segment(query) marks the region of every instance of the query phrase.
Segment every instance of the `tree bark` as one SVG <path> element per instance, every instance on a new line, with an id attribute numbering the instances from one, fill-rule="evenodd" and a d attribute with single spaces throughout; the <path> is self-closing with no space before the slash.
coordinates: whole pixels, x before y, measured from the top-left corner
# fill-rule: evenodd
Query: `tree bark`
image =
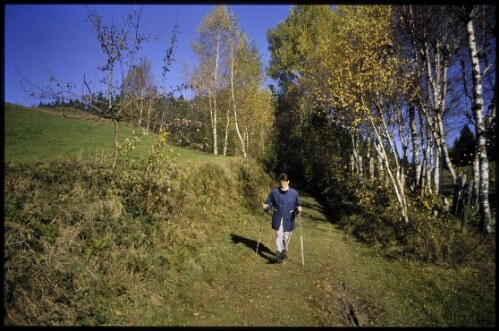
<path id="1" fill-rule="evenodd" d="M 214 83 L 213 106 L 213 120 L 212 124 L 213 140 L 213 151 L 214 155 L 218 155 L 218 148 L 217 125 L 217 102 L 218 80 L 218 66 L 219 62 L 220 40 L 220 34 L 218 34 L 216 38 L 216 54 L 215 58 L 214 79 Z"/>
<path id="2" fill-rule="evenodd" d="M 227 155 L 228 141 L 228 136 L 230 120 L 230 110 L 228 106 L 226 114 L 226 120 L 225 135 L 224 140 L 223 155 L 225 156 Z"/>
<path id="3" fill-rule="evenodd" d="M 117 119 L 115 118 L 112 119 L 112 120 L 114 128 L 114 145 L 115 149 L 114 154 L 112 165 L 113 170 L 115 168 L 116 168 L 119 152 L 119 146 L 120 148 L 119 141 L 119 123 Z"/>
<path id="4" fill-rule="evenodd" d="M 468 43 L 472 66 L 473 98 L 473 114 L 475 122 L 475 129 L 477 145 L 477 152 L 479 160 L 479 171 L 480 175 L 479 190 L 480 217 L 483 230 L 487 233 L 491 233 L 491 216 L 489 200 L 489 167 L 486 148 L 485 125 L 483 117 L 484 103 L 482 92 L 482 77 L 475 36 L 473 20 L 470 14 L 466 23 L 466 27 L 468 39 Z"/>
<path id="5" fill-rule="evenodd" d="M 412 152 L 412 158 L 414 167 L 412 180 L 413 186 L 413 191 L 418 192 L 420 188 L 419 186 L 421 173 L 420 147 L 420 137 L 417 131 L 415 119 L 415 110 L 414 106 L 409 106 L 409 123 L 411 142 L 413 147 Z"/>
<path id="6" fill-rule="evenodd" d="M 231 95 L 232 102 L 234 118 L 236 131 L 239 139 L 241 143 L 241 146 L 244 158 L 246 158 L 246 149 L 245 142 L 243 138 L 239 129 L 238 119 L 237 114 L 237 110 L 235 94 L 234 78 L 235 58 L 235 51 L 236 45 L 234 44 L 238 41 L 234 39 L 230 41 L 230 53 L 231 51 L 230 58 L 231 63 L 230 72 Z M 238 38 L 237 34 L 234 38 Z"/>
<path id="7" fill-rule="evenodd" d="M 394 189 L 400 209 L 402 218 L 407 224 L 409 221 L 408 215 L 407 204 L 406 200 L 403 185 L 404 187 L 403 177 L 398 176 L 399 170 L 398 162 L 396 162 L 397 165 L 394 171 L 392 171 L 388 158 L 388 154 L 385 149 L 382 142 L 382 138 L 378 130 L 377 126 L 374 122 L 371 116 L 370 121 L 376 139 L 375 148 L 378 154 L 383 162 L 384 168 L 388 175 Z"/>

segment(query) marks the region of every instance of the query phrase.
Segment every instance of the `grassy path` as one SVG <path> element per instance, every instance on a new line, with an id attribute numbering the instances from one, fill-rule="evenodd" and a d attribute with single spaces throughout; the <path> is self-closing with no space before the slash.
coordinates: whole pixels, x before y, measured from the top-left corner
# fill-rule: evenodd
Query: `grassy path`
<path id="1" fill-rule="evenodd" d="M 288 258 L 281 264 L 269 264 L 269 259 L 275 253 L 274 234 L 270 227 L 270 214 L 255 216 L 247 219 L 242 219 L 238 227 L 229 228 L 230 238 L 224 237 L 223 241 L 204 248 L 197 262 L 193 261 L 191 270 L 187 270 L 188 277 L 183 277 L 177 291 L 171 298 L 170 304 L 164 312 L 165 305 L 151 316 L 151 320 L 143 320 L 138 323 L 169 325 L 224 326 L 352 326 L 369 324 L 367 311 L 355 300 L 355 294 L 346 287 L 342 274 L 351 271 L 345 269 L 345 263 L 353 260 L 342 239 L 343 235 L 328 222 L 319 204 L 312 197 L 304 195 L 302 199 L 305 208 L 302 219 L 305 264 L 305 268 L 302 267 L 299 226 L 293 233 L 290 242 Z M 261 239 L 258 256 L 255 252 L 261 226 Z"/>
<path id="2" fill-rule="evenodd" d="M 342 309 L 338 309 L 332 316 L 320 316 L 322 312 L 318 310 L 318 302 L 323 300 L 326 296 L 326 290 L 322 288 L 334 266 L 329 257 L 334 249 L 332 236 L 333 228 L 322 213 L 320 207 L 315 200 L 308 196 L 304 196 L 303 201 L 306 212 L 302 215 L 303 240 L 304 246 L 305 268 L 302 266 L 300 240 L 300 229 L 298 225 L 291 236 L 288 257 L 282 264 L 269 264 L 269 260 L 275 253 L 275 237 L 274 232 L 270 227 L 270 215 L 263 216 L 257 227 L 261 234 L 261 241 L 258 257 L 255 253 L 255 240 L 240 241 L 235 247 L 240 250 L 244 250 L 244 262 L 234 267 L 238 284 L 233 290 L 232 298 L 246 298 L 246 302 L 238 302 L 245 309 L 231 322 L 238 325 L 291 326 L 311 326 L 323 324 L 340 326 L 348 325 L 341 314 Z M 254 229 L 245 228 L 241 237 L 251 236 L 256 239 Z"/>
<path id="3" fill-rule="evenodd" d="M 288 260 L 279 265 L 267 264 L 275 249 L 274 234 L 270 227 L 270 214 L 264 215 L 259 207 L 249 210 L 230 199 L 241 190 L 237 183 L 241 174 L 239 169 L 236 177 L 224 176 L 223 171 L 231 168 L 234 158 L 211 155 L 180 148 L 172 148 L 179 155 L 178 164 L 185 168 L 206 162 L 218 164 L 194 174 L 208 177 L 198 181 L 192 176 L 193 192 L 186 193 L 181 212 L 165 217 L 150 234 L 148 226 L 130 225 L 130 229 L 138 229 L 138 233 L 130 238 L 130 246 L 115 243 L 121 232 L 129 233 L 127 221 L 132 216 L 127 213 L 111 227 L 118 232 L 114 237 L 106 228 L 105 239 L 119 251 L 100 247 L 106 240 L 70 242 L 67 248 L 64 234 L 75 238 L 79 230 L 101 232 L 99 221 L 107 217 L 107 206 L 122 207 L 125 202 L 94 200 L 93 196 L 82 206 L 80 197 L 88 193 L 78 185 L 68 195 L 74 197 L 75 204 L 59 208 L 51 194 L 62 188 L 48 187 L 39 190 L 22 210 L 14 208 L 10 217 L 24 223 L 24 214 L 35 215 L 36 227 L 48 220 L 45 211 L 55 216 L 47 231 L 51 239 L 61 224 L 61 244 L 51 246 L 47 259 L 34 258 L 38 272 L 24 274 L 23 267 L 33 259 L 31 248 L 26 251 L 29 257 L 20 261 L 21 268 L 10 268 L 24 277 L 42 276 L 43 281 L 19 299 L 20 311 L 34 310 L 26 316 L 34 316 L 45 323 L 62 323 L 146 326 L 394 326 L 440 327 L 485 326 L 495 325 L 495 259 L 477 260 L 477 269 L 472 265 L 455 268 L 384 258 L 347 236 L 328 221 L 319 203 L 311 197 L 304 194 L 303 235 L 305 259 L 305 269 L 301 263 L 299 226 L 294 232 L 291 239 Z M 109 122 L 77 121 L 50 113 L 7 104 L 5 111 L 6 129 L 5 160 L 17 163 L 87 158 L 103 161 L 105 155 L 112 155 L 112 126 Z M 142 157 L 147 156 L 155 139 L 151 134 L 139 142 L 134 152 Z M 15 182 L 20 190 L 31 190 L 29 175 Z M 122 139 L 132 136 L 132 127 L 122 126 Z M 29 171 L 51 174 L 43 163 Z M 473 250 L 489 248 L 477 240 Z M 25 231 L 15 227 L 14 231 L 24 239 Z M 258 237 L 261 241 L 259 254 L 254 254 Z M 55 198 L 72 202 L 63 194 Z M 226 186 L 228 194 L 217 195 Z M 60 281 L 55 291 L 51 284 Z M 50 304 L 39 300 L 41 294 Z M 61 175 L 72 173 L 62 169 Z M 44 292 L 48 283 L 49 294 Z M 60 303 L 57 294 L 64 298 Z"/>

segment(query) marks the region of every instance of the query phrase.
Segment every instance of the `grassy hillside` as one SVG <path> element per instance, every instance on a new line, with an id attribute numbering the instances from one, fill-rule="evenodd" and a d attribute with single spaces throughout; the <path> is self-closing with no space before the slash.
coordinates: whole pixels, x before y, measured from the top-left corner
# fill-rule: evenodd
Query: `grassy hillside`
<path id="1" fill-rule="evenodd" d="M 112 136 L 112 130 L 105 123 L 95 127 L 96 121 L 67 119 L 53 114 L 9 106 L 6 110 L 6 160 L 4 175 L 4 325 L 151 326 L 418 326 L 495 327 L 495 259 L 488 259 L 457 267 L 439 266 L 385 258 L 339 231 L 322 207 L 313 197 L 303 193 L 303 234 L 297 229 L 292 235 L 288 258 L 283 265 L 267 264 L 275 251 L 274 234 L 270 227 L 270 216 L 260 209 L 261 202 L 275 183 L 256 161 L 211 156 L 177 148 L 178 161 L 156 157 L 148 168 L 123 162 L 116 170 L 109 169 L 108 159 L 98 154 L 113 151 L 103 141 Z M 468 256 L 487 256 L 479 252 L 488 247 L 479 242 L 494 239 L 470 236 Z M 157 141 L 151 136 L 144 139 L 134 152 L 141 157 L 147 156 Z M 66 143 L 57 144 L 54 136 L 62 139 L 59 131 L 65 131 Z M 303 239 L 305 266 L 302 266 L 300 239 Z M 123 128 L 123 136 L 131 136 L 131 128 Z M 171 146 L 163 146 L 163 155 L 168 155 Z M 58 145 L 42 150 L 46 144 Z"/>
<path id="2" fill-rule="evenodd" d="M 90 159 L 109 159 L 114 150 L 113 126 L 110 121 L 97 118 L 80 113 L 69 114 L 68 116 L 83 117 L 83 119 L 76 119 L 62 116 L 62 114 L 44 110 L 39 110 L 6 103 L 4 111 L 5 129 L 5 162 L 27 162 L 75 159 L 79 158 Z M 168 145 L 178 157 L 178 163 L 185 166 L 188 162 L 207 161 L 224 163 L 230 158 L 222 157 Z M 154 134 L 143 136 L 134 149 L 128 156 L 132 158 L 147 157 L 154 140 Z M 132 137 L 133 127 L 123 122 L 120 126 L 120 142 Z"/>
<path id="3" fill-rule="evenodd" d="M 461 267 L 457 269 L 386 259 L 347 236 L 330 223 L 321 205 L 311 197 L 304 194 L 303 232 L 295 231 L 291 239 L 288 261 L 281 265 L 267 264 L 275 252 L 274 235 L 270 227 L 270 215 L 264 214 L 258 207 L 273 183 L 256 164 L 234 160 L 224 165 L 200 162 L 171 176 L 170 181 L 157 185 L 150 196 L 161 196 L 161 201 L 151 206 L 144 203 L 148 195 L 136 190 L 145 182 L 130 183 L 126 178 L 130 173 L 109 172 L 105 166 L 84 161 L 66 161 L 43 164 L 6 166 L 5 179 L 4 325 L 224 326 L 495 326 L 495 267 L 492 261 L 483 261 L 485 268 Z M 301 257 L 300 234 L 303 238 L 305 265 L 303 269 Z M 260 241 L 258 254 L 254 251 Z"/>

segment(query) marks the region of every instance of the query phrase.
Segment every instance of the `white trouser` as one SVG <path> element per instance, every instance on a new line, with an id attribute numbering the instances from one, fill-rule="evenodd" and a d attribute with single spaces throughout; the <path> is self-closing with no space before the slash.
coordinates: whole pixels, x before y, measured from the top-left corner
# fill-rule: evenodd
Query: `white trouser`
<path id="1" fill-rule="evenodd" d="M 278 231 L 276 231 L 276 248 L 277 252 L 282 252 L 284 248 L 285 249 L 287 250 L 288 245 L 291 232 L 285 232 L 283 228 L 283 218 L 281 218 L 281 222 Z"/>

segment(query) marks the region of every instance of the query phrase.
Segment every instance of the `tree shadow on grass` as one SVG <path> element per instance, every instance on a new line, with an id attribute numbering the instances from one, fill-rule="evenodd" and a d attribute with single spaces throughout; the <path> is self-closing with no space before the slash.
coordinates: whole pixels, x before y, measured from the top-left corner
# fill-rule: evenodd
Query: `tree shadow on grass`
<path id="1" fill-rule="evenodd" d="M 231 239 L 233 243 L 237 245 L 238 244 L 242 243 L 243 244 L 254 252 L 256 251 L 258 245 L 258 255 L 266 259 L 268 263 L 272 263 L 272 258 L 274 254 L 265 244 L 261 242 L 258 244 L 258 242 L 254 240 L 243 237 L 233 233 L 231 233 Z"/>

